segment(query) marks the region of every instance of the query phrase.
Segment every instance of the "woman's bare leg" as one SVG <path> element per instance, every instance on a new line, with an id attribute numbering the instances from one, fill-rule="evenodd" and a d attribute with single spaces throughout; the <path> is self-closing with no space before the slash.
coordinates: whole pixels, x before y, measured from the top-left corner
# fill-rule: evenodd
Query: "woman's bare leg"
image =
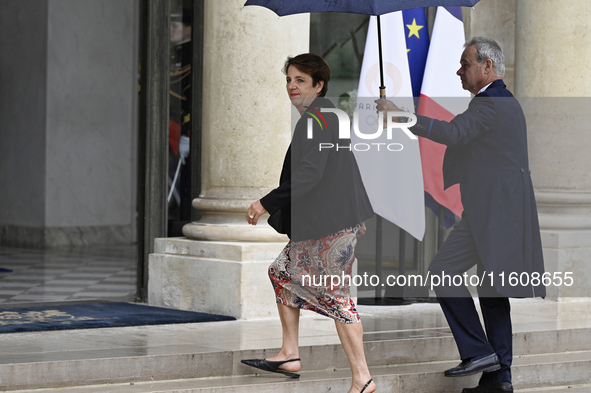
<path id="1" fill-rule="evenodd" d="M 300 309 L 283 305 L 284 304 L 277 303 L 280 318 L 282 326 L 283 343 L 280 352 L 276 355 L 266 359 L 272 361 L 281 361 L 291 359 L 299 358 L 299 325 Z M 301 366 L 301 361 L 294 361 L 282 365 L 280 369 L 285 371 L 296 372 L 300 370 Z"/>
<path id="2" fill-rule="evenodd" d="M 365 356 L 363 344 L 363 328 L 361 323 L 351 324 L 345 324 L 335 321 L 336 328 L 341 342 L 349 361 L 352 372 L 352 386 L 348 393 L 359 393 L 367 382 L 371 379 Z M 369 393 L 373 392 L 378 388 L 373 381 L 366 389 L 363 393 Z"/>

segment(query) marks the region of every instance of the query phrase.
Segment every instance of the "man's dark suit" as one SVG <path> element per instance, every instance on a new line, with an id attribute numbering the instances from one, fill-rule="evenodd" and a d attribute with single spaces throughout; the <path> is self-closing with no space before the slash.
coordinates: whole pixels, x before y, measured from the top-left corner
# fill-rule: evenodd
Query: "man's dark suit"
<path id="1" fill-rule="evenodd" d="M 485 277 L 487 285 L 478 288 L 486 331 L 482 328 L 470 293 L 465 286 L 451 286 L 435 288 L 437 295 L 455 338 L 462 359 L 474 358 L 495 352 L 499 356 L 501 370 L 483 374 L 480 384 L 485 385 L 511 381 L 510 369 L 512 358 L 512 332 L 508 297 L 522 297 L 545 296 L 545 286 L 531 284 L 532 273 L 542 274 L 544 270 L 537 211 L 528 163 L 526 123 L 520 104 L 507 89 L 502 80 L 497 80 L 472 100 L 467 110 L 448 123 L 419 116 L 417 123 L 411 130 L 416 134 L 447 146 L 443 167 L 445 188 L 459 182 L 464 209 L 462 219 L 456 226 L 431 263 L 429 270 L 431 275 L 443 274 L 460 275 L 476 264 L 479 277 Z M 510 273 L 521 275 L 528 285 L 509 285 Z"/>

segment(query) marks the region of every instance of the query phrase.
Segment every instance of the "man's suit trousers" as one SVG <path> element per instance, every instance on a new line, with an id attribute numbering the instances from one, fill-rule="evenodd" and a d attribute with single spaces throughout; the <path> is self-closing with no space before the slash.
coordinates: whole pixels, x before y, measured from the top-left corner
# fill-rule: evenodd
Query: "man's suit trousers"
<path id="1" fill-rule="evenodd" d="M 510 313 L 510 304 L 508 298 L 501 296 L 490 284 L 490 278 L 486 280 L 488 272 L 483 272 L 482 266 L 467 218 L 464 218 L 457 224 L 434 258 L 429 269 L 430 275 L 449 276 L 450 280 L 445 277 L 445 284 L 452 284 L 434 288 L 438 299 L 455 339 L 462 360 L 497 353 L 501 364 L 501 370 L 489 373 L 483 373 L 480 384 L 485 385 L 503 382 L 511 382 L 512 346 L 512 329 Z M 468 289 L 464 284 L 465 279 L 463 274 L 476 264 L 479 280 L 485 275 L 485 280 L 478 288 L 479 299 L 485 327 L 484 331 L 471 295 Z M 453 285 L 453 276 L 463 276 L 461 285 Z M 461 281 L 456 277 L 455 283 Z"/>

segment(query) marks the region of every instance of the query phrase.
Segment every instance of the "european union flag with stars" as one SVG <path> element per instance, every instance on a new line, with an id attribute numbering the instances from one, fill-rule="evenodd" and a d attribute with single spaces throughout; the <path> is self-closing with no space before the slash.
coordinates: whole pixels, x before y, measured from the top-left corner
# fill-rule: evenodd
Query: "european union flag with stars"
<path id="1" fill-rule="evenodd" d="M 403 11 L 403 20 L 409 64 L 412 88 L 415 106 L 417 106 L 419 100 L 424 72 L 430 43 L 427 23 L 426 12 L 424 8 L 419 8 Z M 425 205 L 429 207 L 437 216 L 439 213 L 440 206 L 428 192 L 425 192 Z M 442 206 L 444 213 L 444 224 L 446 228 L 450 228 L 455 222 L 455 215 L 447 208 Z"/>
<path id="2" fill-rule="evenodd" d="M 420 97 L 421 88 L 429 46 L 429 37 L 426 14 L 424 7 L 403 11 L 403 19 L 408 56 L 413 96 Z"/>

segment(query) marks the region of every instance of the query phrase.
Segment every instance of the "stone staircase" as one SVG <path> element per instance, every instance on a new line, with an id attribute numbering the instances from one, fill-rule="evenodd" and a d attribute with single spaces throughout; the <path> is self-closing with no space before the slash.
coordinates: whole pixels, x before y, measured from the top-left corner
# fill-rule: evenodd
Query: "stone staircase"
<path id="1" fill-rule="evenodd" d="M 64 350 L 62 358 L 41 359 L 31 362 L 0 364 L 0 387 L 1 391 L 85 393 L 96 392 L 165 393 L 217 392 L 221 393 L 312 392 L 346 392 L 350 385 L 350 373 L 347 360 L 341 346 L 337 344 L 303 346 L 300 353 L 304 369 L 299 381 L 270 373 L 253 374 L 253 369 L 240 363 L 240 359 L 269 357 L 275 354 L 277 350 L 235 350 L 195 353 L 161 354 L 147 350 L 134 356 L 108 357 L 108 353 L 100 354 L 91 359 L 77 359 Z M 461 392 L 462 388 L 477 385 L 478 376 L 459 378 L 445 378 L 442 371 L 458 363 L 456 347 L 452 337 L 443 334 L 442 327 L 429 330 L 433 337 L 426 337 L 425 332 L 419 337 L 383 339 L 372 337 L 376 341 L 366 341 L 365 345 L 368 361 L 379 392 L 410 393 L 436 393 Z M 517 392 L 567 392 L 574 393 L 591 392 L 591 328 L 579 328 L 515 333 L 513 377 Z"/>

